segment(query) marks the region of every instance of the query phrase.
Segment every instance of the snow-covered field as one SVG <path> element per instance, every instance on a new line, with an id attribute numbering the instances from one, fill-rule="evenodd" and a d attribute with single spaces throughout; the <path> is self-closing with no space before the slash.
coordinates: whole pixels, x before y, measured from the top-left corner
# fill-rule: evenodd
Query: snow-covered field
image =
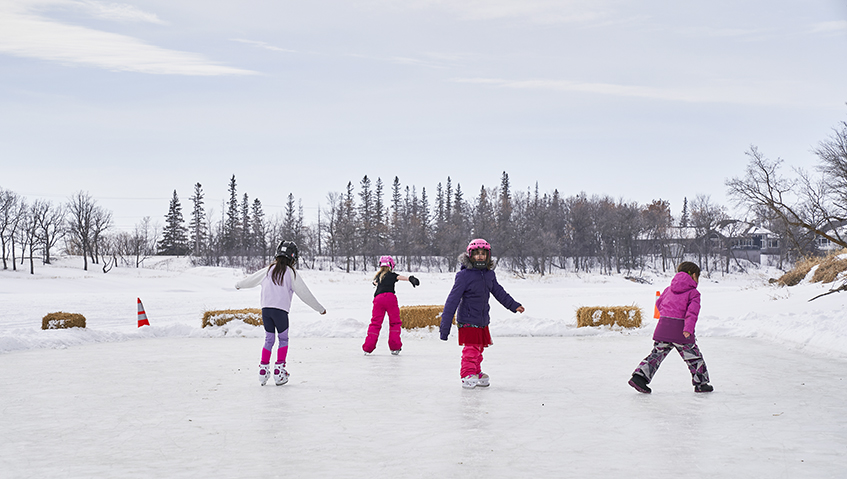
<path id="1" fill-rule="evenodd" d="M 490 389 L 462 390 L 458 374 L 460 349 L 454 338 L 442 343 L 435 331 L 403 331 L 403 353 L 390 356 L 385 325 L 376 354 L 364 356 L 360 348 L 369 321 L 372 292 L 369 273 L 300 272 L 328 313 L 321 317 L 296 299 L 291 312 L 290 383 L 282 387 L 258 386 L 256 368 L 263 339 L 262 329 L 234 321 L 222 327 L 201 329 L 201 315 L 205 310 L 258 307 L 259 288 L 237 291 L 232 285 L 245 274 L 232 269 L 190 267 L 183 258 L 153 258 L 147 268 L 84 272 L 74 258 L 29 272 L 0 271 L 0 477 L 604 477 L 846 477 L 847 467 L 847 292 L 807 301 L 830 286 L 804 283 L 788 289 L 766 284 L 778 272 L 757 270 L 747 274 L 701 278 L 702 308 L 697 335 L 716 390 L 710 394 L 693 394 L 689 374 L 678 356 L 670 355 L 653 381 L 653 395 L 640 395 L 625 384 L 632 370 L 650 350 L 654 293 L 667 285 L 671 274 L 646 276 L 653 284 L 638 284 L 616 276 L 562 274 L 519 278 L 498 270 L 498 279 L 527 310 L 523 315 L 511 314 L 492 300 L 492 333 L 496 345 L 486 351 L 483 369 L 492 376 Z M 575 310 L 581 305 L 634 305 L 642 306 L 648 319 L 640 330 L 575 327 Z M 398 285 L 400 305 L 444 303 L 453 274 L 416 272 L 422 286 Z M 85 330 L 40 330 L 42 316 L 55 311 L 81 313 L 88 319 Z M 137 328 L 137 297 L 142 299 L 151 327 Z"/>

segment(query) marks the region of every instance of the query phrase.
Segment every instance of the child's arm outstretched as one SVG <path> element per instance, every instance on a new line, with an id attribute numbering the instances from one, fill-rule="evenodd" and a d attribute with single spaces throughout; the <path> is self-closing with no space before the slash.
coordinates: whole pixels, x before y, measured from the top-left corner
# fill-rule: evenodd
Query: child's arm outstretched
<path id="1" fill-rule="evenodd" d="M 398 275 L 396 279 L 404 281 L 409 281 L 412 285 L 413 287 L 417 287 L 420 283 L 420 282 L 416 277 L 411 275 L 409 276 Z"/>
<path id="2" fill-rule="evenodd" d="M 268 269 L 266 267 L 261 269 L 249 276 L 239 281 L 235 284 L 236 289 L 251 288 L 259 285 L 267 274 Z"/>
<path id="3" fill-rule="evenodd" d="M 295 274 L 293 285 L 294 293 L 305 303 L 317 312 L 324 315 L 327 311 L 313 295 L 299 274 Z"/>
<path id="4" fill-rule="evenodd" d="M 497 281 L 495 276 L 492 280 L 491 292 L 494 296 L 504 307 L 513 312 L 518 312 L 522 313 L 526 310 L 520 303 L 513 299 Z"/>

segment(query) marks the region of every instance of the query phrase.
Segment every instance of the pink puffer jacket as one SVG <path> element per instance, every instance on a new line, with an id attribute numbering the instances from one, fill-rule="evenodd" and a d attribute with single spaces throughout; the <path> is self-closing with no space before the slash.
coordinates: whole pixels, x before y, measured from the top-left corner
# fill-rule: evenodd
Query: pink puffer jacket
<path id="1" fill-rule="evenodd" d="M 660 313 L 660 318 L 653 335 L 655 341 L 673 342 L 683 344 L 695 342 L 695 327 L 700 309 L 700 293 L 697 289 L 697 283 L 688 273 L 678 272 L 673 278 L 669 287 L 665 289 L 655 303 Z M 683 331 L 690 333 L 688 338 L 684 338 Z"/>

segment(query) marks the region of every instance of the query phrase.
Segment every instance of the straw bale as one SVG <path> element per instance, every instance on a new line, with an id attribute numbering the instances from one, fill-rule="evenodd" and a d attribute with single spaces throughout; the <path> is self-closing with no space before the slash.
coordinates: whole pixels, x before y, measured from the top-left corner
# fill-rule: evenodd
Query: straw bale
<path id="1" fill-rule="evenodd" d="M 443 311 L 443 305 L 415 305 L 411 306 L 404 306 L 400 307 L 400 316 L 403 329 L 410 329 L 428 327 L 438 327 L 442 321 L 440 316 Z M 453 321 L 455 325 L 455 316 Z"/>
<path id="2" fill-rule="evenodd" d="M 608 325 L 611 326 L 616 324 L 621 327 L 626 328 L 636 328 L 641 327 L 642 321 L 642 312 L 640 308 L 636 306 L 616 306 L 614 307 L 580 307 L 577 311 L 577 327 Z"/>
<path id="3" fill-rule="evenodd" d="M 818 263 L 819 259 L 815 258 L 807 258 L 798 262 L 793 269 L 781 276 L 777 281 L 778 284 L 784 286 L 793 286 L 799 284 L 806 276 L 813 267 Z"/>
<path id="4" fill-rule="evenodd" d="M 813 267 L 818 266 L 811 278 L 810 282 L 818 282 L 829 283 L 835 281 L 840 273 L 847 270 L 847 259 L 841 259 L 838 257 L 847 253 L 847 249 L 841 249 L 843 250 L 835 251 L 824 257 L 811 257 L 802 259 L 795 264 L 794 268 L 783 275 L 776 282 L 782 286 L 793 286 L 798 284 L 806 277 Z"/>
<path id="5" fill-rule="evenodd" d="M 811 280 L 811 282 L 815 282 L 830 283 L 836 280 L 839 274 L 847 269 L 847 259 L 840 259 L 835 255 L 829 255 L 821 261 L 818 267 L 815 271 Z"/>
<path id="6" fill-rule="evenodd" d="M 202 328 L 209 326 L 220 326 L 232 320 L 237 319 L 249 324 L 256 326 L 263 326 L 261 309 L 255 308 L 246 308 L 244 309 L 232 309 L 207 311 L 203 314 L 202 321 Z"/>
<path id="7" fill-rule="evenodd" d="M 84 316 L 80 314 L 61 312 L 56 312 L 45 315 L 42 320 L 42 330 L 55 329 L 64 329 L 77 327 L 82 328 L 86 328 L 86 320 Z"/>

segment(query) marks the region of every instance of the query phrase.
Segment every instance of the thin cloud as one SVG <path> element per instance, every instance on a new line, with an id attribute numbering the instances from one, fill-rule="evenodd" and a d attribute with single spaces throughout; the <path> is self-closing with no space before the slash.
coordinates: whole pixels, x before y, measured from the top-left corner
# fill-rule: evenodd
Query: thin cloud
<path id="1" fill-rule="evenodd" d="M 818 23 L 812 26 L 811 31 L 813 33 L 822 33 L 827 34 L 832 33 L 843 34 L 847 34 L 847 20 L 842 21 L 834 21 L 824 22 Z"/>
<path id="2" fill-rule="evenodd" d="M 230 39 L 233 41 L 242 43 L 254 46 L 258 48 L 274 51 L 290 53 L 299 53 L 295 50 L 282 48 L 267 44 L 266 42 L 258 41 L 243 39 L 239 39 Z"/>
<path id="3" fill-rule="evenodd" d="M 442 69 L 449 68 L 450 66 L 433 55 L 423 54 L 435 60 L 430 60 L 418 58 L 394 56 L 396 57 L 381 57 L 359 54 L 348 54 L 348 56 L 355 58 L 359 58 L 373 61 L 393 63 L 394 64 L 416 66 L 434 69 Z"/>
<path id="4" fill-rule="evenodd" d="M 142 22 L 163 25 L 167 24 L 155 14 L 143 11 L 134 6 L 126 4 L 107 3 L 90 0 L 85 0 L 81 1 L 70 1 L 66 3 L 71 7 L 76 8 L 81 10 L 95 18 L 112 21 L 135 22 Z"/>
<path id="5" fill-rule="evenodd" d="M 635 85 L 627 85 L 597 82 L 580 82 L 557 80 L 511 80 L 491 78 L 455 78 L 452 82 L 486 85 L 502 88 L 529 90 L 543 90 L 581 93 L 693 103 L 720 103 L 754 105 L 768 105 L 803 104 L 808 106 L 809 102 L 801 101 L 791 94 L 793 90 L 790 85 L 745 85 L 725 83 L 702 87 L 674 88 L 663 88 Z"/>
<path id="6" fill-rule="evenodd" d="M 166 49 L 147 44 L 140 40 L 124 35 L 64 23 L 30 13 L 27 8 L 33 6 L 12 2 L 1 2 L 0 7 L 0 53 L 27 58 L 31 58 L 68 64 L 81 64 L 113 71 L 137 72 L 151 74 L 215 76 L 220 75 L 249 75 L 257 72 L 215 64 L 199 54 Z M 137 13 L 127 8 L 125 13 L 138 18 Z M 51 2 L 55 5 L 61 2 Z"/>
<path id="7" fill-rule="evenodd" d="M 459 2 L 452 0 L 375 0 L 374 3 L 395 8 L 435 9 L 447 11 L 459 17 L 474 20 L 514 19 L 519 18 L 535 23 L 546 24 L 571 23 L 593 23 L 606 20 L 613 14 L 610 9 L 601 5 L 610 3 L 591 0 L 466 0 Z"/>

